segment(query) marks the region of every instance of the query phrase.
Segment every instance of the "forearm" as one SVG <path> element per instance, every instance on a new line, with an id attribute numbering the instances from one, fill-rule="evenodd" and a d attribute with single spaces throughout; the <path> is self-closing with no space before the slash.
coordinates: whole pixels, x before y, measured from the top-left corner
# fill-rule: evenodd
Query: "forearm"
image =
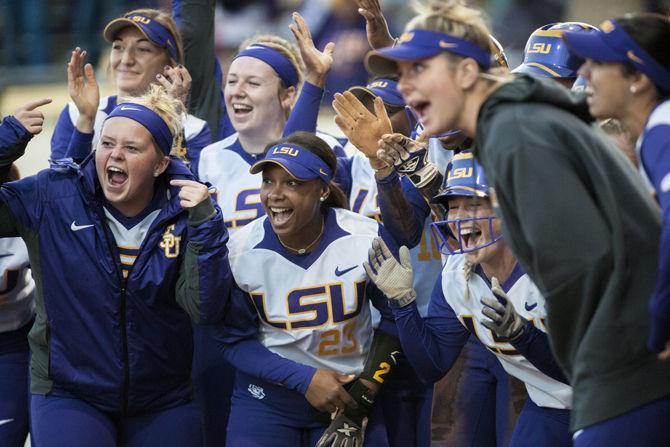
<path id="1" fill-rule="evenodd" d="M 305 394 L 316 371 L 313 367 L 297 363 L 272 352 L 255 339 L 246 339 L 223 347 L 224 358 L 238 369 L 246 373 L 272 383 L 280 384 L 288 388 Z"/>
<path id="2" fill-rule="evenodd" d="M 433 330 L 420 316 L 415 302 L 404 307 L 394 309 L 393 311 L 404 355 L 405 355 L 422 381 L 429 384 L 436 382 L 448 372 L 455 362 L 463 346 L 463 343 L 445 344 L 440 343 Z"/>
<path id="3" fill-rule="evenodd" d="M 191 317 L 195 323 L 204 324 L 210 324 L 220 322 L 224 317 L 225 310 L 231 297 L 232 289 L 234 282 L 228 259 L 228 252 L 226 244 L 228 239 L 228 234 L 224 224 L 220 209 L 212 204 L 210 200 L 205 201 L 189 210 L 186 252 L 181 271 L 177 297 L 179 303 Z"/>
<path id="4" fill-rule="evenodd" d="M 8 170 L 12 163 L 24 154 L 26 146 L 33 136 L 17 119 L 12 116 L 6 116 L 0 124 L 0 169 Z"/>
<path id="5" fill-rule="evenodd" d="M 72 158 L 74 162 L 81 163 L 92 151 L 93 132 L 87 133 L 83 133 L 77 128 L 75 128 L 72 134 L 65 156 L 65 158 Z"/>
<path id="6" fill-rule="evenodd" d="M 404 245 L 410 248 L 415 246 L 420 242 L 423 230 L 423 223 L 426 216 L 417 216 L 416 211 L 407 198 L 403 190 L 398 174 L 394 172 L 382 179 L 376 178 L 378 190 L 378 199 L 382 220 L 386 228 L 396 241 L 398 245 Z"/>
<path id="7" fill-rule="evenodd" d="M 530 323 L 526 323 L 520 335 L 511 342 L 515 349 L 535 366 L 542 373 L 562 383 L 570 384 L 553 354 L 547 334 L 540 330 Z"/>
<path id="8" fill-rule="evenodd" d="M 304 83 L 297 101 L 290 114 L 284 129 L 283 136 L 287 136 L 298 131 L 302 131 L 314 133 L 316 129 L 320 106 L 324 91 L 322 87 L 314 85 L 307 81 Z"/>

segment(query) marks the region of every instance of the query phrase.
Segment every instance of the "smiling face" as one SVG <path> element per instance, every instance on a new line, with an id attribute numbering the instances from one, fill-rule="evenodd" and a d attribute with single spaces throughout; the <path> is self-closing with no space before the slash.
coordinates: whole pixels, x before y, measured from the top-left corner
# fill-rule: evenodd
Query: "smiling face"
<path id="1" fill-rule="evenodd" d="M 501 235 L 501 224 L 499 219 L 495 218 L 491 220 L 482 218 L 495 216 L 490 200 L 486 198 L 458 196 L 448 198 L 448 220 L 465 219 L 477 219 L 461 221 L 459 226 L 456 222 L 448 224 L 453 235 L 460 235 L 463 250 L 475 250 L 465 254 L 468 261 L 474 264 L 490 262 L 495 262 L 497 256 L 502 250 L 503 244 L 495 243 L 479 249 L 475 247 L 485 245 Z"/>
<path id="2" fill-rule="evenodd" d="M 398 61 L 398 68 L 400 77 L 398 88 L 407 104 L 414 110 L 428 135 L 436 135 L 456 128 L 457 122 L 464 103 L 464 94 L 455 83 L 453 66 L 446 54 L 443 53 L 430 58 L 418 61 Z"/>
<path id="3" fill-rule="evenodd" d="M 98 179 L 105 197 L 111 204 L 123 214 L 130 217 L 138 214 L 147 207 L 153 197 L 154 189 L 154 181 L 167 167 L 170 159 L 158 151 L 151 135 L 145 127 L 135 121 L 125 117 L 112 117 L 107 120 L 103 126 L 95 157 L 96 170 Z"/>
<path id="4" fill-rule="evenodd" d="M 327 194 L 327 186 L 319 179 L 305 181 L 297 180 L 281 167 L 275 164 L 268 163 L 262 173 L 263 180 L 260 195 L 261 202 L 275 233 L 286 243 L 298 248 L 305 246 L 314 240 L 314 232 L 320 231 L 321 219 L 321 203 L 319 198 Z"/>
<path id="5" fill-rule="evenodd" d="M 151 42 L 135 26 L 129 26 L 118 32 L 114 39 L 110 56 L 110 63 L 114 80 L 120 93 L 125 95 L 136 96 L 146 91 L 150 83 L 156 81 L 156 75 L 163 72 L 163 67 L 170 64 L 170 59 L 166 51 Z"/>
<path id="6" fill-rule="evenodd" d="M 224 97 L 228 114 L 235 130 L 241 134 L 254 135 L 267 134 L 276 139 L 275 130 L 280 128 L 280 134 L 286 121 L 286 112 L 290 107 L 292 98 L 291 93 L 296 91 L 292 86 L 280 95 L 280 79 L 270 65 L 258 59 L 244 56 L 234 60 L 229 68 L 224 93 Z"/>
<path id="7" fill-rule="evenodd" d="M 630 87 L 633 79 L 624 75 L 622 63 L 608 63 L 598 62 L 588 59 L 579 70 L 579 74 L 585 77 L 588 83 L 587 90 L 589 94 L 587 101 L 591 115 L 596 119 L 615 118 L 621 118 L 628 109 L 630 102 Z"/>

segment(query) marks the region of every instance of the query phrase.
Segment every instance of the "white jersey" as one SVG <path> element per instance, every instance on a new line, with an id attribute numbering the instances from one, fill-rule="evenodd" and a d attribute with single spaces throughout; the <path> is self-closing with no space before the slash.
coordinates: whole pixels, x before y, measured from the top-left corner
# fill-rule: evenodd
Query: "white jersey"
<path id="1" fill-rule="evenodd" d="M 109 114 L 117 104 L 117 96 L 114 95 L 101 98 L 94 122 L 94 134 L 92 144 L 92 151 L 97 145 L 102 127 Z M 194 139 L 204 131 L 207 124 L 206 121 L 189 114 L 183 114 L 182 119 L 182 124 L 184 128 L 184 135 L 186 140 L 190 141 Z M 73 128 L 79 117 L 79 112 L 74 102 L 68 103 L 68 112 Z"/>
<path id="2" fill-rule="evenodd" d="M 30 271 L 27 249 L 23 239 L 16 237 L 0 239 L 0 271 L 2 271 L 2 280 L 0 292 L 0 333 L 16 330 L 28 323 L 33 317 L 35 311 L 34 296 L 35 284 Z"/>
<path id="3" fill-rule="evenodd" d="M 651 194 L 656 194 L 656 189 L 651 181 L 647 170 L 652 166 L 645 166 L 643 158 L 641 154 L 641 149 L 646 135 L 654 128 L 658 126 L 670 126 L 670 100 L 666 100 L 654 108 L 647 121 L 644 130 L 639 137 L 636 143 L 636 154 L 639 161 L 639 172 Z M 663 178 L 660 184 L 663 192 L 667 192 L 670 188 L 670 173 L 663 173 Z"/>
<path id="4" fill-rule="evenodd" d="M 414 272 L 413 286 L 417 294 L 416 302 L 421 316 L 425 316 L 434 283 L 442 268 L 442 262 L 440 253 L 434 237 L 430 229 L 431 217 L 429 216 L 425 219 L 422 237 L 419 245 L 410 250 L 412 264 Z M 374 173 L 366 157 L 360 154 L 352 156 L 351 173 L 351 190 L 349 201 L 353 211 L 381 221 L 381 216 L 378 201 L 378 191 Z M 373 308 L 373 318 L 377 323 L 379 316 Z"/>
<path id="5" fill-rule="evenodd" d="M 201 181 L 210 183 L 215 189 L 214 195 L 222 211 L 226 227 L 231 233 L 265 214 L 260 201 L 260 191 L 262 180 L 262 173 L 253 174 L 249 173 L 249 168 L 256 162 L 264 158 L 264 154 L 250 154 L 243 149 L 239 141 L 238 134 L 236 133 L 224 139 L 207 146 L 201 151 L 198 169 L 198 174 Z M 334 137 L 317 132 L 317 136 L 322 137 L 331 147 L 340 143 Z"/>
<path id="6" fill-rule="evenodd" d="M 380 228 L 377 222 L 343 209 L 328 209 L 326 213 L 324 234 L 315 251 L 303 256 L 291 255 L 280 245 L 266 216 L 233 233 L 228 244 L 230 265 L 237 285 L 249 294 L 258 313 L 260 323 L 258 335 L 260 342 L 271 351 L 287 359 L 317 368 L 325 368 L 345 374 L 357 374 L 362 371 L 366 355 L 371 345 L 373 333 L 369 308 L 365 294 L 368 279 L 362 264 L 367 258 L 367 251 Z"/>
<path id="7" fill-rule="evenodd" d="M 441 276 L 442 293 L 445 299 L 463 325 L 497 356 L 505 370 L 511 375 L 524 382 L 529 396 L 537 406 L 561 409 L 571 408 L 572 391 L 569 386 L 542 373 L 525 358 L 518 353 L 511 344 L 502 341 L 490 330 L 480 323 L 485 318 L 482 313 L 483 306 L 480 301 L 482 297 L 493 298 L 490 287 L 480 275 L 474 272 L 467 284 L 468 294 L 465 294 L 466 282 L 464 273 L 465 255 L 454 255 L 449 257 Z M 527 275 L 523 273 L 517 265 L 511 276 L 503 285 L 509 298 L 518 314 L 527 319 L 541 331 L 546 332 L 544 324 L 546 316 L 545 301 L 539 290 Z"/>

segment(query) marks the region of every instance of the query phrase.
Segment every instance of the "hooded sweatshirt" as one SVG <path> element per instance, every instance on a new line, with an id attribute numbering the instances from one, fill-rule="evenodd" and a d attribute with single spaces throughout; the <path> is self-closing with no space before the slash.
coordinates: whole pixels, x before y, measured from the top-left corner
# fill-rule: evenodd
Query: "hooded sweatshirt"
<path id="1" fill-rule="evenodd" d="M 522 76 L 494 91 L 482 105 L 478 115 L 475 153 L 495 191 L 492 198 L 503 223 L 505 237 L 524 269 L 543 293 L 547 304 L 549 333 L 555 355 L 563 367 L 574 391 L 571 430 L 577 430 L 625 413 L 670 393 L 670 362 L 661 362 L 645 348 L 650 326 L 648 304 L 655 282 L 660 224 L 659 210 L 631 165 L 609 137 L 593 126 L 586 103 L 553 81 Z"/>

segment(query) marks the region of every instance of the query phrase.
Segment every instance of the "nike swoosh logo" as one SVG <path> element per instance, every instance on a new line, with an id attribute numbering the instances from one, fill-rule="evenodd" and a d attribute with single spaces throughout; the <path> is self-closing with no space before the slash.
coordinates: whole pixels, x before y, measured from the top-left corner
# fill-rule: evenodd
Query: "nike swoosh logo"
<path id="1" fill-rule="evenodd" d="M 351 271 L 357 268 L 359 266 L 355 265 L 351 267 L 343 270 L 339 270 L 339 265 L 335 270 L 335 275 L 338 276 L 338 277 L 343 275 L 350 271 Z"/>
<path id="2" fill-rule="evenodd" d="M 120 110 L 126 110 L 141 111 L 140 109 L 127 106 L 121 106 Z"/>
<path id="3" fill-rule="evenodd" d="M 446 42 L 442 40 L 439 41 L 439 46 L 442 48 L 456 48 L 457 46 L 457 44 L 451 43 Z"/>
<path id="4" fill-rule="evenodd" d="M 13 255 L 12 253 L 8 253 L 4 254 L 0 254 L 0 258 L 9 257 Z"/>
<path id="5" fill-rule="evenodd" d="M 538 303 L 537 302 L 530 305 L 529 305 L 526 301 L 525 306 L 526 311 L 531 311 L 535 308 L 536 308 Z"/>
<path id="6" fill-rule="evenodd" d="M 76 221 L 73 221 L 70 227 L 70 229 L 74 232 L 87 228 L 93 227 L 94 226 L 93 224 L 83 225 L 76 225 Z"/>
<path id="7" fill-rule="evenodd" d="M 13 417 L 12 419 L 8 419 L 0 420 L 0 425 L 4 425 L 10 422 L 14 421 Z"/>

